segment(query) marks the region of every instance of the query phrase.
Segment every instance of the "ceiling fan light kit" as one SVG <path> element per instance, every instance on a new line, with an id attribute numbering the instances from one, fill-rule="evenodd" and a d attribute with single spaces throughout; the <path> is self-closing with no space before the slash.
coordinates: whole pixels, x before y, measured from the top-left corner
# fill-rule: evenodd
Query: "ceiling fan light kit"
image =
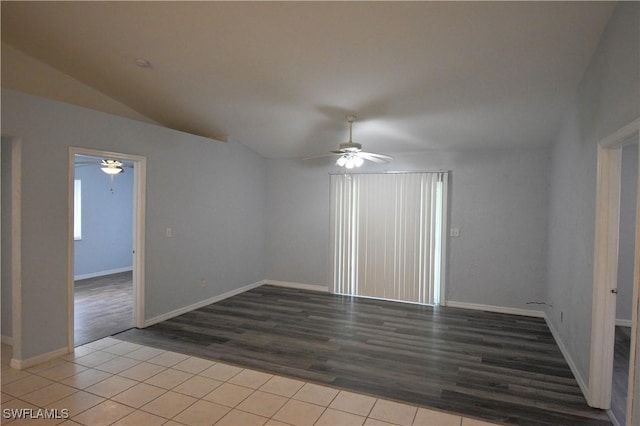
<path id="1" fill-rule="evenodd" d="M 108 175 L 116 175 L 124 172 L 123 163 L 117 160 L 105 160 L 100 163 L 102 171 Z"/>
<path id="2" fill-rule="evenodd" d="M 383 154 L 378 154 L 362 151 L 362 145 L 352 141 L 352 127 L 356 117 L 355 115 L 347 115 L 346 118 L 349 125 L 349 141 L 344 143 L 340 144 L 338 150 L 332 151 L 331 152 L 339 156 L 336 162 L 337 166 L 349 169 L 357 168 L 362 166 L 366 160 L 378 163 L 388 163 L 393 157 Z"/>
<path id="3" fill-rule="evenodd" d="M 346 167 L 347 169 L 351 169 L 355 167 L 359 167 L 363 165 L 364 161 L 361 157 L 355 156 L 351 154 L 344 154 L 337 159 L 336 164 L 341 167 Z"/>
<path id="4" fill-rule="evenodd" d="M 337 150 L 330 151 L 330 154 L 323 155 L 304 158 L 303 160 L 307 160 L 317 158 L 337 155 L 338 157 L 335 164 L 340 167 L 344 167 L 350 169 L 360 167 L 364 164 L 365 160 L 381 164 L 389 163 L 393 158 L 392 156 L 384 154 L 380 154 L 362 151 L 362 145 L 352 141 L 352 125 L 356 118 L 356 115 L 347 115 L 346 118 L 349 125 L 349 138 L 348 142 L 341 143 Z"/>
<path id="5" fill-rule="evenodd" d="M 126 164 L 118 160 L 108 159 L 103 159 L 99 161 L 95 159 L 91 161 L 75 161 L 75 167 L 98 166 L 102 172 L 109 176 L 111 184 L 110 191 L 113 195 L 114 191 L 113 187 L 115 176 L 124 173 L 124 168 L 126 167 L 133 168 L 133 165 Z"/>

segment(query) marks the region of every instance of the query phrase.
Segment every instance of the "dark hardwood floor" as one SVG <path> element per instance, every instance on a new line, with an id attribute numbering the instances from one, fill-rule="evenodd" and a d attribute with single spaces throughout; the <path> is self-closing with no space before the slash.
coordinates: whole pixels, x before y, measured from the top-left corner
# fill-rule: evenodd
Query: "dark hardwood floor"
<path id="1" fill-rule="evenodd" d="M 271 286 L 263 286 L 144 329 L 132 329 L 114 336 L 120 339 L 225 362 L 354 391 L 507 424 L 530 425 L 611 425 L 606 412 L 588 407 L 579 387 L 543 319 L 452 308 L 424 306 L 342 296 Z"/>
<path id="2" fill-rule="evenodd" d="M 75 281 L 74 286 L 74 344 L 78 346 L 134 327 L 133 316 L 133 288 L 131 271 L 105 276 Z"/>
<path id="3" fill-rule="evenodd" d="M 611 409 L 619 424 L 624 425 L 626 420 L 626 412 L 630 355 L 630 340 L 631 336 L 630 327 L 625 327 L 615 326 L 614 362 L 613 372 Z"/>

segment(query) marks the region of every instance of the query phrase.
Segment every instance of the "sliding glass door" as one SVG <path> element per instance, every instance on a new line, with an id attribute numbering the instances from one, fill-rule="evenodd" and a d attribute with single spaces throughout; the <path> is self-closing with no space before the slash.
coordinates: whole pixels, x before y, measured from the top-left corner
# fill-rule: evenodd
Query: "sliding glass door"
<path id="1" fill-rule="evenodd" d="M 333 293 L 437 305 L 440 301 L 440 285 L 442 280 L 444 216 L 447 173 L 430 173 L 352 174 L 331 176 L 331 259 Z"/>

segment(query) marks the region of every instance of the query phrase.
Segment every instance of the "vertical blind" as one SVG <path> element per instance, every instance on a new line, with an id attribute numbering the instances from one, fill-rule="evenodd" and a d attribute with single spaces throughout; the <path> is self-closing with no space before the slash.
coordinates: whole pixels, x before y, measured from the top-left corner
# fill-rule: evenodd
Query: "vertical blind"
<path id="1" fill-rule="evenodd" d="M 444 195 L 446 188 L 446 173 L 351 174 L 331 176 L 331 261 L 333 288 L 334 293 L 428 304 L 438 304 L 440 300 L 439 290 L 442 273 L 442 251 L 444 207 Z"/>

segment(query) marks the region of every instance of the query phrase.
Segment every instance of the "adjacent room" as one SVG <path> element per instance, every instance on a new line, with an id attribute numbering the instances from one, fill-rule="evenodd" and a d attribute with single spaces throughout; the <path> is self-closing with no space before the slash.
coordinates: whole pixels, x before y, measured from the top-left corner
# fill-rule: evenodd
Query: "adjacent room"
<path id="1" fill-rule="evenodd" d="M 131 164 L 110 162 L 96 157 L 74 155 L 74 344 L 78 346 L 134 327 L 133 308 L 133 178 L 134 170 Z"/>
<path id="2" fill-rule="evenodd" d="M 29 2 L 2 2 L 1 276 L 2 406 L 11 417 L 35 409 L 81 424 L 236 424 L 555 425 L 559 424 L 632 425 L 640 423 L 638 205 L 640 106 L 640 2 Z"/>

